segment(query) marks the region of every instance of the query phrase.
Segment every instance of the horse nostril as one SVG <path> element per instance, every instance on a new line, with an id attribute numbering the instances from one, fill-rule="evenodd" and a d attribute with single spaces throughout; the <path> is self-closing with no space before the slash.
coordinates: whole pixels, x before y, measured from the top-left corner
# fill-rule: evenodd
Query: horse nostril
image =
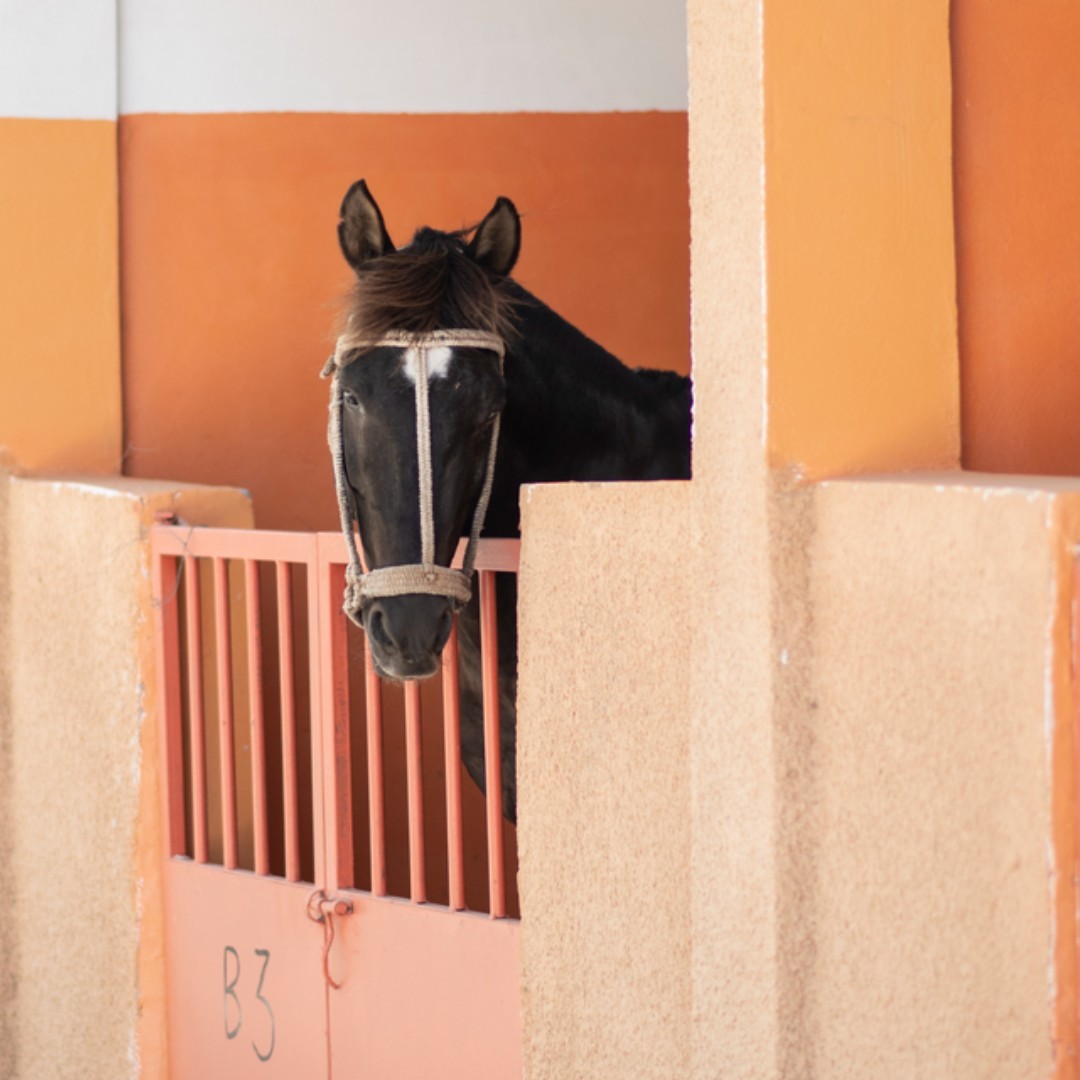
<path id="1" fill-rule="evenodd" d="M 367 630 L 372 639 L 384 648 L 392 647 L 394 643 L 392 638 L 387 629 L 385 617 L 381 606 L 374 605 L 369 613 Z"/>

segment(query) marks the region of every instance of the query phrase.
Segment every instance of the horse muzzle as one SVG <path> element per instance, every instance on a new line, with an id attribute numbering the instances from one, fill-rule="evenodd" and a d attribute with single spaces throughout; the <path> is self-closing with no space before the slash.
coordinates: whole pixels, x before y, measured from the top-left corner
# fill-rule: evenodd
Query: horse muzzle
<path id="1" fill-rule="evenodd" d="M 382 676 L 398 680 L 417 680 L 431 677 L 439 671 L 441 654 L 451 632 L 453 619 L 450 601 L 446 597 L 417 594 L 373 599 L 363 606 L 361 617 L 368 639 L 376 669 Z"/>

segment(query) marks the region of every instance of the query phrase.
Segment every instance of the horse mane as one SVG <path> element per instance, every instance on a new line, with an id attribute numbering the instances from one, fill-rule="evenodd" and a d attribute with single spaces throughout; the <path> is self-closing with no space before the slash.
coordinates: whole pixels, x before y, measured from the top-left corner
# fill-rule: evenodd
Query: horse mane
<path id="1" fill-rule="evenodd" d="M 467 252 L 465 241 L 472 228 L 450 233 L 422 227 L 407 247 L 366 261 L 358 268 L 356 281 L 347 300 L 346 325 L 348 332 L 374 340 L 391 331 L 426 332 L 438 329 L 474 329 L 494 333 L 507 341 L 515 337 L 519 303 L 506 278 L 497 276 L 478 264 Z"/>

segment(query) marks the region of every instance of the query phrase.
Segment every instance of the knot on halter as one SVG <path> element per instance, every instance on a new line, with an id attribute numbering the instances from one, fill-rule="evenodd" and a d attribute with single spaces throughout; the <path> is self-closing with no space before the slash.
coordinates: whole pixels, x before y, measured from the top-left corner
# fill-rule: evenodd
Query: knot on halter
<path id="1" fill-rule="evenodd" d="M 356 567 L 351 562 L 346 568 L 346 583 L 343 598 L 342 610 L 350 619 L 360 625 L 354 614 L 359 612 L 362 601 L 362 590 L 363 572 Z"/>
<path id="2" fill-rule="evenodd" d="M 343 607 L 345 614 L 360 626 L 359 611 L 365 599 L 421 594 L 446 597 L 455 611 L 471 599 L 471 583 L 476 550 L 490 498 L 500 427 L 499 416 L 493 425 L 484 480 L 474 516 L 461 571 L 435 564 L 434 511 L 434 480 L 431 461 L 431 433 L 427 352 L 431 348 L 460 346 L 496 351 L 502 368 L 505 345 L 499 336 L 483 331 L 464 329 L 434 331 L 426 333 L 391 333 L 374 340 L 346 334 L 339 339 L 334 353 L 323 369 L 322 377 L 332 376 L 328 439 L 332 455 L 339 509 L 349 557 Z M 351 361 L 344 359 L 347 352 L 381 346 L 413 348 L 418 355 L 415 395 L 421 543 L 421 563 L 401 565 L 365 570 L 357 546 L 345 472 L 340 370 Z"/>

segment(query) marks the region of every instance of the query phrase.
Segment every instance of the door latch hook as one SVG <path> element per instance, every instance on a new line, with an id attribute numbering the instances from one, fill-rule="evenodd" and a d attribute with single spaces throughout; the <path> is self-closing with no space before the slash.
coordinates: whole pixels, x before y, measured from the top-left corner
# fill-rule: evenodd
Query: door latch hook
<path id="1" fill-rule="evenodd" d="M 340 917 L 353 913 L 354 907 L 352 900 L 340 897 L 331 898 L 321 889 L 315 891 L 309 898 L 307 906 L 307 914 L 314 922 L 322 924 L 324 929 L 324 942 L 322 958 L 322 969 L 326 983 L 335 990 L 341 989 L 341 984 L 334 980 L 329 971 L 329 957 L 335 934 L 333 919 L 335 915 Z"/>

